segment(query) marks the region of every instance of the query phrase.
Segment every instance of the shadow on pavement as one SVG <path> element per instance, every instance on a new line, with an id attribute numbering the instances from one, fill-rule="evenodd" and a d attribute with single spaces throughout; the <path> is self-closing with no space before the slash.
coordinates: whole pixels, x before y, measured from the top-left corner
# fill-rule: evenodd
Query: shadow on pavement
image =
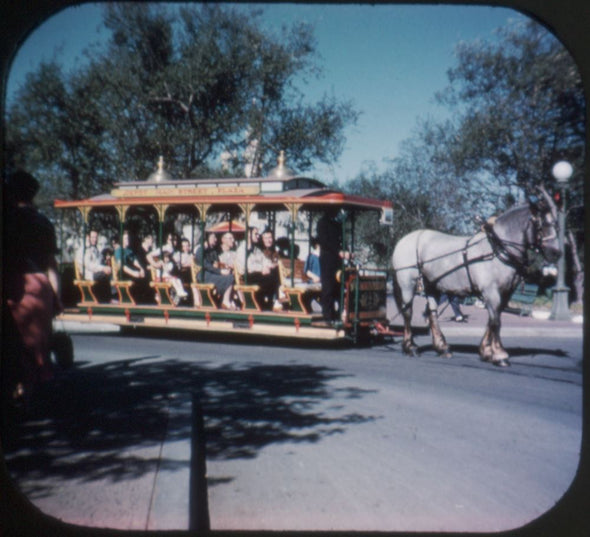
<path id="1" fill-rule="evenodd" d="M 254 458 L 264 446 L 279 442 L 316 442 L 324 436 L 341 432 L 348 426 L 377 418 L 353 414 L 338 415 L 342 408 L 333 406 L 329 412 L 321 405 L 332 398 L 356 398 L 364 396 L 365 391 L 357 388 L 337 388 L 329 385 L 330 381 L 344 375 L 332 369 L 307 365 L 230 364 L 215 368 L 199 363 L 149 356 L 75 368 L 62 374 L 33 399 L 26 416 L 3 422 L 2 441 L 7 468 L 17 482 L 31 483 L 29 491 L 24 486 L 20 489 L 32 499 L 52 493 L 49 483 L 53 480 L 58 487 L 60 479 L 97 480 L 106 478 L 115 481 L 135 478 L 158 468 L 173 470 L 189 462 L 160 459 L 157 447 L 163 441 L 191 440 L 191 421 L 184 413 L 170 411 L 185 395 L 194 393 L 199 397 L 205 416 L 208 459 Z"/>
<path id="2" fill-rule="evenodd" d="M 541 354 L 558 357 L 569 357 L 568 353 L 560 349 L 537 348 L 521 347 L 513 347 L 507 346 L 506 349 L 511 358 L 519 356 L 532 356 Z M 451 344 L 451 350 L 456 353 L 470 354 L 477 358 L 479 357 L 479 345 L 459 344 Z M 421 352 L 428 350 L 432 352 L 435 352 L 431 344 L 420 348 Z"/>

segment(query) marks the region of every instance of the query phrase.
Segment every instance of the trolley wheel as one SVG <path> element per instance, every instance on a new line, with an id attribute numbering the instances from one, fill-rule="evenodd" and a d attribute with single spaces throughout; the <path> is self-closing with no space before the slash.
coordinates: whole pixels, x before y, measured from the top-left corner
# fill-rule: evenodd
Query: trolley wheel
<path id="1" fill-rule="evenodd" d="M 64 369 L 67 369 L 73 366 L 74 360 L 74 356 L 73 343 L 71 337 L 65 332 L 54 332 L 52 339 L 52 346 L 51 350 L 55 361 L 58 365 Z"/>
<path id="2" fill-rule="evenodd" d="M 364 326 L 358 326 L 355 341 L 356 346 L 361 347 L 366 347 L 371 346 L 372 342 L 372 336 L 371 332 L 370 327 Z"/>

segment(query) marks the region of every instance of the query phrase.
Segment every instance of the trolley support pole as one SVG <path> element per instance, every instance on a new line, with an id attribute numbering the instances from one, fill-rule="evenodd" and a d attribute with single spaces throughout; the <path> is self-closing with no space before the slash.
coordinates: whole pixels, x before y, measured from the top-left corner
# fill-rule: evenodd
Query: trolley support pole
<path id="1" fill-rule="evenodd" d="M 341 263 L 340 293 L 339 308 L 339 316 L 343 321 L 342 317 L 344 302 L 344 298 L 346 282 L 345 260 L 342 256 Z M 343 215 L 340 222 L 342 227 L 341 231 L 342 243 L 341 245 L 342 251 L 346 251 L 346 221 Z"/>

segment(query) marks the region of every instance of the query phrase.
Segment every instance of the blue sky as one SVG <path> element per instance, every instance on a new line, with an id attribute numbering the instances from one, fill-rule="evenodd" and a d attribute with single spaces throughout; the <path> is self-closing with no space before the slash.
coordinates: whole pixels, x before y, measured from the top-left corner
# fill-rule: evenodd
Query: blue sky
<path id="1" fill-rule="evenodd" d="M 330 169 L 320 166 L 313 172 L 316 177 L 327 182 L 335 179 L 342 182 L 354 177 L 372 162 L 380 171 L 386 167 L 386 159 L 394 158 L 399 152 L 399 143 L 410 137 L 419 117 L 443 118 L 446 111 L 434 103 L 434 93 L 447 85 L 446 71 L 454 64 L 453 50 L 459 41 L 494 40 L 495 30 L 511 21 L 525 20 L 525 16 L 511 9 L 471 6 L 396 6 L 293 4 L 263 5 L 265 23 L 271 28 L 301 20 L 314 25 L 323 77 L 305 88 L 310 100 L 326 94 L 342 100 L 351 100 L 362 114 L 356 126 L 347 131 L 347 143 L 339 162 Z M 66 9 L 41 24 L 25 41 L 16 56 L 9 73 L 7 92 L 8 101 L 27 73 L 35 69 L 39 61 L 57 56 L 67 67 L 83 60 L 82 49 L 107 37 L 106 29 L 99 30 L 102 12 L 98 4 L 85 4 Z"/>

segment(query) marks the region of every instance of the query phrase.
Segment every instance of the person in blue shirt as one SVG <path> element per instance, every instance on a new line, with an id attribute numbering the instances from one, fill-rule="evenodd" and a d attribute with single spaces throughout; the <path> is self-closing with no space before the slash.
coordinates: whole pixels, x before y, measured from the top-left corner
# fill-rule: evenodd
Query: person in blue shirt
<path id="1" fill-rule="evenodd" d="M 320 264 L 320 247 L 319 242 L 317 238 L 312 238 L 310 245 L 311 247 L 310 252 L 306 260 L 304 268 L 304 273 L 307 278 L 313 283 L 320 283 L 321 279 Z"/>

